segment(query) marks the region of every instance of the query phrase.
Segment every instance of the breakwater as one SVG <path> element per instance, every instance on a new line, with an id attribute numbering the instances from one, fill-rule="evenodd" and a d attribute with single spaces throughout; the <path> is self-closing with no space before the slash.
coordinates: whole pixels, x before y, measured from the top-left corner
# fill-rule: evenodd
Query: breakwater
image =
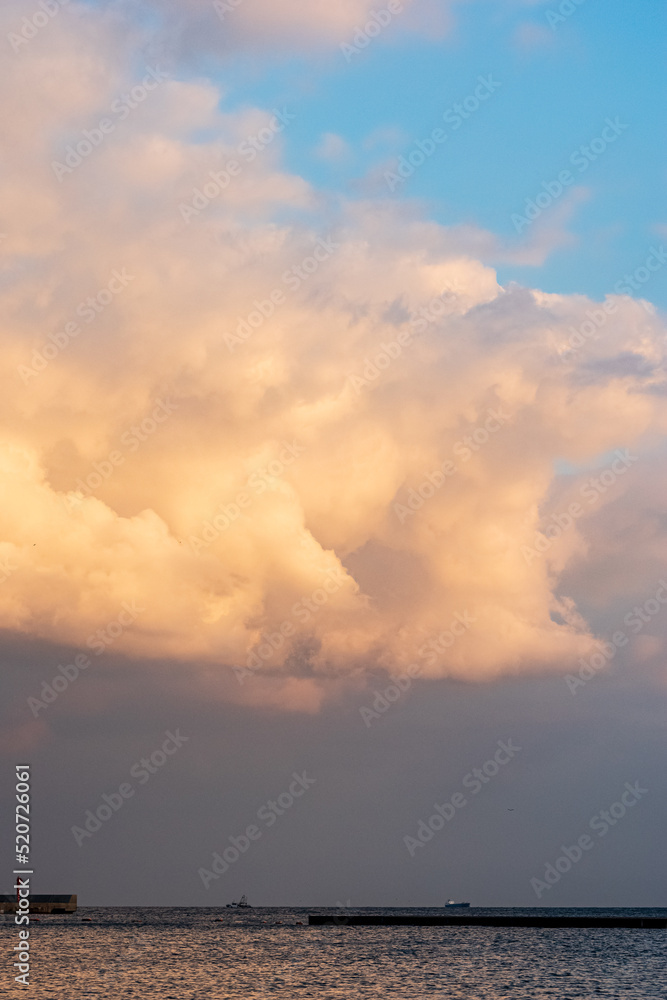
<path id="1" fill-rule="evenodd" d="M 562 915 L 558 916 L 522 915 L 485 915 L 413 914 L 388 914 L 384 913 L 362 914 L 334 913 L 336 914 L 308 914 L 308 925 L 367 926 L 388 926 L 393 925 L 416 926 L 472 926 L 558 928 L 563 927 L 580 928 L 667 928 L 667 918 L 623 915 L 614 916 Z"/>

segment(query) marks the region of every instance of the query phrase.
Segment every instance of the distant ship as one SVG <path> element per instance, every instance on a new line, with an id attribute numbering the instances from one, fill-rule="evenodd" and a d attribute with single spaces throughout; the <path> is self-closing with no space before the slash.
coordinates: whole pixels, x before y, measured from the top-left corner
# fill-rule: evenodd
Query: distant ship
<path id="1" fill-rule="evenodd" d="M 451 908 L 458 907 L 456 908 L 467 907 L 471 906 L 469 902 L 459 902 L 449 899 L 444 906 L 447 908 Z"/>
<path id="2" fill-rule="evenodd" d="M 226 908 L 252 908 L 248 901 L 247 897 L 244 893 L 241 897 L 239 901 L 234 901 L 230 904 L 226 904 Z"/>

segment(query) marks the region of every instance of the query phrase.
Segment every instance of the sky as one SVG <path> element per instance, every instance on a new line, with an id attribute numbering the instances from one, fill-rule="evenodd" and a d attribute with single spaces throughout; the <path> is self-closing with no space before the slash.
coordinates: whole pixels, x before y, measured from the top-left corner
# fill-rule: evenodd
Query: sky
<path id="1" fill-rule="evenodd" d="M 0 354 L 4 373 L 0 415 L 0 590 L 2 799 L 13 801 L 14 765 L 31 765 L 34 892 L 78 892 L 80 905 L 222 905 L 246 892 L 255 905 L 438 906 L 451 896 L 482 906 L 657 906 L 665 903 L 662 857 L 667 595 L 665 299 L 664 6 L 647 0 L 638 16 L 617 0 L 467 0 L 297 2 L 293 0 L 171 0 L 109 3 L 7 0 L 0 15 L 3 100 L 0 184 Z M 3 842 L 14 842 L 9 811 L 3 818 Z"/>

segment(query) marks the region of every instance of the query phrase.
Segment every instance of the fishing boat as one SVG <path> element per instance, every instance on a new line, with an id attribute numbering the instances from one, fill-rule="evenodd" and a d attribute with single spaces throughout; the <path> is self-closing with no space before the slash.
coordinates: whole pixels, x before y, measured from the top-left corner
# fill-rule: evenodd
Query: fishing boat
<path id="1" fill-rule="evenodd" d="M 226 908 L 231 908 L 235 909 L 244 908 L 252 908 L 248 901 L 247 897 L 244 893 L 238 901 L 234 901 L 229 904 L 226 904 Z"/>
<path id="2" fill-rule="evenodd" d="M 461 908 L 470 906 L 470 902 L 464 902 L 456 901 L 449 899 L 444 906 L 447 908 Z"/>

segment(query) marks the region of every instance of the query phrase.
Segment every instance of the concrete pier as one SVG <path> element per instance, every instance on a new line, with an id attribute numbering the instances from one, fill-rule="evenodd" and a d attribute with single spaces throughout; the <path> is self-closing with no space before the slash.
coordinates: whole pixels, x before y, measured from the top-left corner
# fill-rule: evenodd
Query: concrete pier
<path id="1" fill-rule="evenodd" d="M 570 915 L 565 916 L 517 915 L 477 915 L 421 914 L 352 914 L 335 913 L 331 914 L 309 914 L 308 925 L 367 926 L 471 926 L 549 928 L 667 928 L 667 917 L 602 916 Z"/>
<path id="2" fill-rule="evenodd" d="M 61 895 L 35 894 L 29 896 L 29 914 L 69 914 L 77 911 L 77 895 Z M 15 913 L 17 908 L 16 895 L 0 895 L 0 913 Z"/>

